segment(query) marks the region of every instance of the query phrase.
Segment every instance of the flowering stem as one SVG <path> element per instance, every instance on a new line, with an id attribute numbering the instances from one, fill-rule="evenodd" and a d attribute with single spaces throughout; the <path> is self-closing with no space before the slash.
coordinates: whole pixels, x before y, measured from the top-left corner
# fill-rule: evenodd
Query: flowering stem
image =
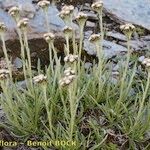
<path id="1" fill-rule="evenodd" d="M 58 63 L 58 60 L 57 53 L 54 46 L 54 43 L 51 43 L 51 46 L 54 54 L 54 58 L 57 66 Z"/>
<path id="2" fill-rule="evenodd" d="M 49 18 L 48 17 L 48 10 L 43 11 L 45 12 L 45 19 L 46 21 L 47 31 L 50 32 L 49 20 L 48 22 Z"/>
<path id="3" fill-rule="evenodd" d="M 101 50 L 102 48 L 102 44 L 104 37 L 103 24 L 102 10 L 101 8 L 101 11 L 99 13 L 99 23 L 101 35 Z"/>
<path id="4" fill-rule="evenodd" d="M 49 107 L 49 102 L 47 98 L 46 87 L 46 85 L 41 86 L 43 87 L 44 101 L 46 109 L 48 119 L 50 131 L 51 133 L 52 138 L 53 137 L 53 133 L 52 124 L 52 116 L 51 118 L 52 114 L 52 109 L 50 112 Z"/>
<path id="5" fill-rule="evenodd" d="M 25 55 L 24 48 L 23 41 L 20 29 L 17 29 L 20 43 L 21 49 L 21 56 L 23 64 L 23 71 L 25 79 L 26 81 L 26 73 L 25 60 Z"/>
<path id="6" fill-rule="evenodd" d="M 74 102 L 75 99 L 74 90 L 73 86 L 74 88 L 73 84 L 69 86 L 71 87 L 68 88 L 69 97 L 70 109 L 70 116 L 71 114 L 70 123 L 70 130 L 69 128 L 70 132 L 70 139 L 71 141 L 73 137 L 74 125 L 76 111 L 74 111 L 75 107 Z"/>
<path id="7" fill-rule="evenodd" d="M 124 88 L 125 79 L 127 75 L 127 72 L 129 64 L 131 54 L 130 45 L 130 38 L 128 38 L 127 41 L 127 48 L 128 52 L 127 50 L 127 56 L 125 69 L 123 73 L 123 76 L 121 80 L 121 86 L 119 100 L 117 102 L 117 108 L 120 106 L 122 98 L 123 98 Z"/>
<path id="8" fill-rule="evenodd" d="M 80 37 L 79 50 L 79 54 L 78 58 L 79 56 L 78 67 L 78 73 L 80 76 L 80 63 L 82 51 L 83 41 L 83 34 L 84 26 L 85 22 L 83 25 L 80 25 Z"/>
<path id="9" fill-rule="evenodd" d="M 31 66 L 31 62 L 30 51 L 27 38 L 27 34 L 26 31 L 23 32 L 24 36 L 25 48 L 26 48 L 28 61 L 28 66 L 30 78 L 32 78 L 32 73 Z"/>
<path id="10" fill-rule="evenodd" d="M 4 35 L 2 34 L 0 35 L 1 37 L 3 48 L 3 50 L 6 61 L 9 72 L 10 78 L 12 82 L 12 74 L 11 63 L 9 63 L 9 59 L 8 56 L 5 42 L 4 37 Z"/>
<path id="11" fill-rule="evenodd" d="M 65 37 L 66 39 L 66 55 L 69 55 L 70 50 L 69 49 L 69 36 L 66 35 Z"/>
<path id="12" fill-rule="evenodd" d="M 99 43 L 96 43 L 96 49 L 98 57 L 98 70 L 97 77 L 99 82 L 98 83 L 98 95 L 97 93 L 98 98 L 99 98 L 101 91 L 101 83 L 102 79 L 101 81 L 102 77 L 102 64 L 103 66 L 102 61 L 102 55 L 101 57 L 102 53 L 102 49 L 100 47 Z"/>
<path id="13" fill-rule="evenodd" d="M 52 73 L 53 74 L 54 74 L 53 63 L 52 54 L 52 50 L 51 43 L 48 43 L 49 49 L 49 57 L 50 65 Z"/>

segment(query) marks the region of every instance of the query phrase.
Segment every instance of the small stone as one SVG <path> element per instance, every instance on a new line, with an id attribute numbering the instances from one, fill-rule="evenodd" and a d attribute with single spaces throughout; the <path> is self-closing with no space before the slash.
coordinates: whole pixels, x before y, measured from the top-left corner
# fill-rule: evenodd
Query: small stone
<path id="1" fill-rule="evenodd" d="M 95 23 L 90 21 L 87 21 L 86 24 L 87 27 L 95 27 Z"/>
<path id="2" fill-rule="evenodd" d="M 85 68 L 86 69 L 90 69 L 88 68 L 92 67 L 92 63 L 88 62 L 86 62 L 84 66 Z"/>
<path id="3" fill-rule="evenodd" d="M 142 63 L 145 58 L 145 56 L 140 56 L 138 60 L 138 61 Z"/>
<path id="4" fill-rule="evenodd" d="M 17 69 L 22 68 L 22 60 L 19 58 L 17 56 L 13 63 L 14 65 Z"/>

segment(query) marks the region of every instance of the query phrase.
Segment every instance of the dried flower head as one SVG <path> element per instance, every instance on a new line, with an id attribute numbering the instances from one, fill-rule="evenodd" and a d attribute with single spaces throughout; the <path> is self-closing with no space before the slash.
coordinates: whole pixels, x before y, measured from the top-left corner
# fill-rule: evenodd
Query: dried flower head
<path id="1" fill-rule="evenodd" d="M 39 75 L 34 77 L 33 80 L 34 84 L 41 84 L 46 83 L 47 79 L 47 77 L 42 74 Z"/>
<path id="2" fill-rule="evenodd" d="M 20 10 L 17 6 L 13 6 L 15 7 L 10 8 L 8 12 L 12 17 L 16 19 L 17 18 L 19 17 Z"/>
<path id="3" fill-rule="evenodd" d="M 99 13 L 102 9 L 103 7 L 103 1 L 99 0 L 101 1 L 98 1 L 92 4 L 91 6 L 93 10 Z"/>
<path id="4" fill-rule="evenodd" d="M 46 0 L 43 0 L 37 3 L 39 4 L 36 4 L 44 10 L 47 10 L 50 4 L 50 2 Z"/>
<path id="5" fill-rule="evenodd" d="M 22 30 L 26 30 L 27 26 L 28 26 L 29 20 L 28 18 L 25 18 L 21 19 L 19 22 L 18 20 L 17 27 L 20 28 Z"/>
<path id="6" fill-rule="evenodd" d="M 149 58 L 145 58 L 142 62 L 142 63 L 146 68 L 150 68 L 150 59 Z"/>
<path id="7" fill-rule="evenodd" d="M 131 24 L 127 23 L 129 24 L 121 25 L 120 28 L 123 32 L 128 38 L 131 38 L 131 36 L 135 29 L 135 26 Z"/>
<path id="8" fill-rule="evenodd" d="M 2 22 L 0 22 L 0 33 L 2 33 L 6 32 L 7 29 L 4 23 Z"/>
<path id="9" fill-rule="evenodd" d="M 74 10 L 74 6 L 73 5 L 69 5 L 69 6 L 66 5 L 62 7 L 62 10 L 66 10 L 70 11 L 71 14 Z"/>
<path id="10" fill-rule="evenodd" d="M 60 17 L 67 23 L 69 20 L 70 22 L 71 16 L 73 14 L 74 6 L 70 5 L 68 6 L 65 5 L 62 9 L 60 13 L 59 14 Z"/>
<path id="11" fill-rule="evenodd" d="M 66 86 L 72 83 L 76 76 L 74 75 L 68 75 L 70 76 L 66 76 L 62 78 L 59 82 L 59 85 L 64 87 L 65 86 Z"/>
<path id="12" fill-rule="evenodd" d="M 49 32 L 49 33 L 44 34 L 44 37 L 47 43 L 48 42 L 49 43 L 54 42 L 55 36 L 53 33 Z"/>
<path id="13" fill-rule="evenodd" d="M 82 12 L 78 12 L 80 13 L 76 16 L 76 19 L 79 25 L 84 25 L 87 19 L 88 18 L 86 14 Z"/>
<path id="14" fill-rule="evenodd" d="M 92 43 L 96 43 L 100 41 L 100 35 L 98 34 L 92 34 L 89 39 L 90 42 Z"/>
<path id="15" fill-rule="evenodd" d="M 8 79 L 9 75 L 9 70 L 7 69 L 0 69 L 0 80 L 4 80 Z"/>
<path id="16" fill-rule="evenodd" d="M 74 55 L 70 54 L 68 55 L 64 58 L 65 63 L 66 62 L 72 63 L 78 60 L 78 55 Z"/>
<path id="17" fill-rule="evenodd" d="M 73 29 L 70 27 L 66 26 L 63 28 L 63 32 L 66 36 L 71 37 L 73 32 Z"/>
<path id="18" fill-rule="evenodd" d="M 65 77 L 66 76 L 75 75 L 75 70 L 71 69 L 71 67 L 67 68 L 64 72 Z"/>

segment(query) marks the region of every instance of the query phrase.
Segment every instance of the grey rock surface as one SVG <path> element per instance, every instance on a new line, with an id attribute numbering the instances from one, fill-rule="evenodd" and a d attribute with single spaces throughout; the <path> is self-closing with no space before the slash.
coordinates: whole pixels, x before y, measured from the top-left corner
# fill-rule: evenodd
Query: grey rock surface
<path id="1" fill-rule="evenodd" d="M 121 52 L 126 52 L 127 50 L 126 48 L 122 46 L 117 44 L 110 41 L 104 40 L 103 42 L 104 56 L 109 59 L 109 58 L 113 58 L 112 57 L 117 55 L 118 54 L 123 53 Z M 90 43 L 86 38 L 84 41 L 84 50 L 90 55 L 96 55 L 95 47 L 94 44 Z"/>
<path id="2" fill-rule="evenodd" d="M 146 29 L 150 30 L 150 1 L 148 0 L 103 0 L 104 4 L 104 11 L 108 13 L 110 17 L 116 21 L 121 22 L 128 22 L 132 23 L 136 25 L 138 25 Z"/>

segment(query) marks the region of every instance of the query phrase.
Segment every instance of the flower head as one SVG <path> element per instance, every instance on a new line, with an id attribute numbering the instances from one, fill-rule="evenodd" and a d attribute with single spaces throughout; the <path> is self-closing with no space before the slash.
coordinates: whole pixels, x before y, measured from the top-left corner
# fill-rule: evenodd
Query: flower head
<path id="1" fill-rule="evenodd" d="M 55 37 L 56 36 L 52 33 L 50 32 L 45 34 L 44 33 L 44 37 L 47 43 L 50 43 L 54 41 Z"/>
<path id="2" fill-rule="evenodd" d="M 103 1 L 99 0 L 101 1 L 98 1 L 92 4 L 91 6 L 93 10 L 99 13 L 102 9 L 103 7 Z"/>
<path id="3" fill-rule="evenodd" d="M 64 87 L 65 86 L 66 86 L 72 83 L 76 76 L 74 75 L 68 75 L 70 76 L 66 76 L 62 78 L 59 82 L 59 85 Z"/>
<path id="4" fill-rule="evenodd" d="M 145 58 L 142 62 L 142 63 L 146 68 L 150 68 L 150 59 L 149 58 Z"/>
<path id="5" fill-rule="evenodd" d="M 50 4 L 50 2 L 46 0 L 41 0 L 43 1 L 38 2 L 38 6 L 42 8 L 43 10 L 47 10 Z"/>
<path id="6" fill-rule="evenodd" d="M 63 32 L 66 36 L 71 37 L 72 35 L 73 29 L 71 28 L 72 27 L 66 26 L 63 28 Z"/>
<path id="7" fill-rule="evenodd" d="M 47 79 L 47 77 L 42 74 L 39 75 L 34 77 L 33 80 L 34 84 L 41 84 L 46 83 Z"/>
<path id="8" fill-rule="evenodd" d="M 131 36 L 135 29 L 135 26 L 131 24 L 127 23 L 129 24 L 121 25 L 120 28 L 127 37 L 127 38 L 131 38 Z"/>
<path id="9" fill-rule="evenodd" d="M 0 33 L 2 33 L 6 32 L 7 29 L 4 23 L 2 22 L 0 22 Z"/>
<path id="10" fill-rule="evenodd" d="M 9 75 L 9 70 L 7 69 L 0 69 L 0 80 L 4 80 L 8 79 Z"/>
<path id="11" fill-rule="evenodd" d="M 72 63 L 78 60 L 78 55 L 74 55 L 70 54 L 68 55 L 64 58 L 65 63 L 66 62 Z"/>
<path id="12" fill-rule="evenodd" d="M 89 39 L 90 42 L 92 43 L 96 43 L 100 41 L 100 35 L 98 34 L 92 34 Z"/>
<path id="13" fill-rule="evenodd" d="M 67 68 L 64 72 L 65 77 L 66 76 L 75 75 L 75 70 L 71 69 L 71 67 Z"/>
<path id="14" fill-rule="evenodd" d="M 71 5 L 67 6 L 65 5 L 62 9 L 60 13 L 59 14 L 59 15 L 67 24 L 72 18 L 71 19 L 73 11 L 74 10 L 74 6 Z"/>
<path id="15" fill-rule="evenodd" d="M 20 28 L 22 30 L 26 30 L 27 26 L 28 26 L 29 20 L 28 18 L 25 18 L 21 19 L 19 22 L 18 20 L 17 27 Z"/>
<path id="16" fill-rule="evenodd" d="M 15 6 L 11 8 L 10 8 L 8 12 L 13 18 L 17 19 L 19 16 L 20 9 L 16 6 Z"/>
<path id="17" fill-rule="evenodd" d="M 86 14 L 82 12 L 80 12 L 76 17 L 76 19 L 79 25 L 84 25 L 87 19 L 88 18 Z"/>

